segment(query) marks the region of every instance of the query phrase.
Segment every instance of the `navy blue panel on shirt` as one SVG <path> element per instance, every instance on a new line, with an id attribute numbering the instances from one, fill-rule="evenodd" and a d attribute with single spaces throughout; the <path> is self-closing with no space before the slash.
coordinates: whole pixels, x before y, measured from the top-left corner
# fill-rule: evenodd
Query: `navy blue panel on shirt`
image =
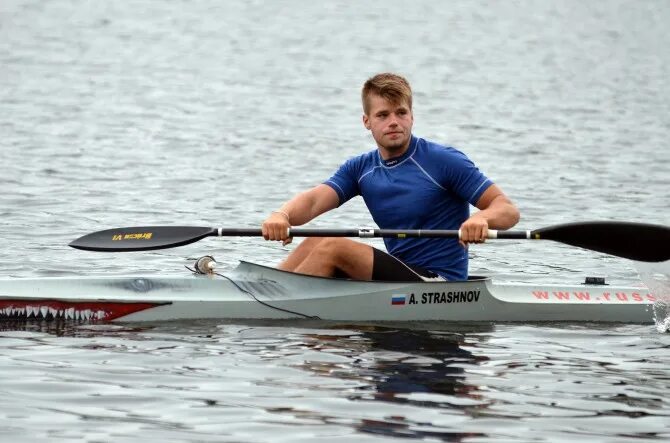
<path id="1" fill-rule="evenodd" d="M 409 148 L 402 156 L 383 161 L 376 149 L 346 161 L 332 177 L 325 182 L 337 192 L 341 204 L 358 195 L 362 196 L 376 224 L 383 229 L 457 229 L 469 216 L 469 204 L 475 205 L 486 189 L 492 184 L 463 153 L 451 147 L 447 147 L 412 136 Z M 384 239 L 388 252 L 408 264 L 428 269 L 450 280 L 467 280 L 468 257 L 466 250 L 454 239 Z"/>

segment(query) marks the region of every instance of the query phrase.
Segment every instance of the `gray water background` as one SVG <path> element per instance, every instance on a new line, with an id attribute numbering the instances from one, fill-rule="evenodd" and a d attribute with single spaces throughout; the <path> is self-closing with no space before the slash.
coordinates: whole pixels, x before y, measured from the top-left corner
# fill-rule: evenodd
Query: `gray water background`
<path id="1" fill-rule="evenodd" d="M 670 224 L 668 184 L 670 124 L 670 3 L 663 1 L 367 2 L 233 1 L 167 2 L 144 0 L 117 2 L 4 0 L 0 5 L 0 259 L 3 277 L 183 273 L 187 258 L 212 253 L 226 271 L 242 259 L 273 265 L 292 249 L 253 238 L 206 240 L 182 248 L 145 253 L 101 254 L 71 250 L 66 244 L 79 235 L 108 227 L 152 224 L 257 227 L 265 216 L 293 194 L 323 181 L 347 158 L 374 147 L 361 122 L 360 87 L 367 77 L 381 71 L 400 72 L 414 87 L 415 134 L 460 148 L 509 194 L 522 211 L 522 230 L 580 220 L 620 220 Z M 313 441 L 575 441 L 670 440 L 670 338 L 649 325 L 478 324 L 358 325 L 296 322 L 280 323 L 191 322 L 170 324 L 77 326 L 68 323 L 3 323 L 0 344 L 2 441 Z M 505 281 L 580 282 L 588 275 L 605 276 L 610 283 L 639 285 L 641 276 L 631 261 L 551 243 L 500 241 L 471 248 L 471 271 Z M 374 225 L 358 199 L 310 223 L 314 227 L 353 227 Z"/>

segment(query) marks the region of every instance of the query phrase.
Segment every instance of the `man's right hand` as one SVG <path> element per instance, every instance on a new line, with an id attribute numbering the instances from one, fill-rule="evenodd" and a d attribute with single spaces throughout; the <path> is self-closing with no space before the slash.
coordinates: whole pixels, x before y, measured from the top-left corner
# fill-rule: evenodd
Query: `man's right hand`
<path id="1" fill-rule="evenodd" d="M 337 207 L 339 203 L 339 199 L 338 195 L 332 187 L 324 184 L 320 184 L 309 190 L 298 194 L 289 201 L 283 204 L 280 209 L 273 211 L 262 224 L 262 231 L 263 237 L 267 240 L 282 241 L 285 246 L 292 242 L 292 237 L 289 237 L 289 229 L 292 225 L 301 226 L 321 214 Z"/>
<path id="2" fill-rule="evenodd" d="M 265 240 L 282 241 L 283 246 L 292 242 L 292 237 L 289 237 L 289 229 L 291 226 L 287 214 L 282 211 L 271 212 L 269 217 L 262 223 L 262 233 Z"/>

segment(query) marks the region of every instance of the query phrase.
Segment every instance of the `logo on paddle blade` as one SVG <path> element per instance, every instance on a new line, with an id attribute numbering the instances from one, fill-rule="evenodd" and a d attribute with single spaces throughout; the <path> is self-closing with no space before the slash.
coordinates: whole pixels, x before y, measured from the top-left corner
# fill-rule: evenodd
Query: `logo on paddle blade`
<path id="1" fill-rule="evenodd" d="M 112 236 L 112 241 L 135 240 L 147 240 L 151 239 L 153 234 L 150 231 L 145 233 L 139 233 L 121 234 L 117 234 Z"/>

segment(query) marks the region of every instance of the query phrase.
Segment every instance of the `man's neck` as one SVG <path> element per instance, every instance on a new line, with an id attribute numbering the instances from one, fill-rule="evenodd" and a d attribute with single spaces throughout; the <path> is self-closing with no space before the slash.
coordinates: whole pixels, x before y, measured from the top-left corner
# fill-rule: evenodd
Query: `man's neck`
<path id="1" fill-rule="evenodd" d="M 387 160 L 395 157 L 399 157 L 406 153 L 410 147 L 411 141 L 411 137 L 404 146 L 396 148 L 390 149 L 383 147 L 378 145 L 378 149 L 380 156 L 383 160 Z"/>

